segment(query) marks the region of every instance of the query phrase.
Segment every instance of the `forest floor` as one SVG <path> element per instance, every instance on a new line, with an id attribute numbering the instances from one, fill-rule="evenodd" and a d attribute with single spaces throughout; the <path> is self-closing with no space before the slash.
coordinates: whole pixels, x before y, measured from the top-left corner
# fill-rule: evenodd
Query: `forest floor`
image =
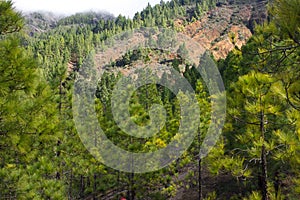
<path id="1" fill-rule="evenodd" d="M 234 195 L 240 193 L 239 188 L 241 189 L 242 187 L 238 185 L 237 181 L 229 174 L 227 173 L 221 174 L 217 176 L 213 176 L 208 170 L 204 168 L 202 172 L 202 193 L 204 198 L 209 196 L 213 196 L 213 192 L 215 191 L 218 197 L 218 199 L 227 199 Z M 183 186 L 179 188 L 175 197 L 170 198 L 170 200 L 198 200 L 199 198 L 198 185 L 190 184 L 189 183 L 189 187 Z M 193 176 L 194 182 L 197 182 L 197 177 L 199 176 Z M 182 178 L 186 175 L 185 174 L 181 174 Z M 195 172 L 198 169 L 194 169 Z M 191 182 L 191 180 L 188 181 Z"/>

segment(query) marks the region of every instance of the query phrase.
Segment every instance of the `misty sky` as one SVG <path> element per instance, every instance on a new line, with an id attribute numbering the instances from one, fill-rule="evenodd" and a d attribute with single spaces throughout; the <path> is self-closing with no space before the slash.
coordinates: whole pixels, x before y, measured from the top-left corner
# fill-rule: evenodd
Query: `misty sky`
<path id="1" fill-rule="evenodd" d="M 117 16 L 121 14 L 127 17 L 133 17 L 136 12 L 141 10 L 147 6 L 148 2 L 153 5 L 160 3 L 160 0 L 13 0 L 15 8 L 24 12 L 31 11 L 50 11 L 55 13 L 64 14 L 73 14 L 77 12 L 90 11 L 90 10 L 97 11 L 106 11 L 111 13 Z"/>

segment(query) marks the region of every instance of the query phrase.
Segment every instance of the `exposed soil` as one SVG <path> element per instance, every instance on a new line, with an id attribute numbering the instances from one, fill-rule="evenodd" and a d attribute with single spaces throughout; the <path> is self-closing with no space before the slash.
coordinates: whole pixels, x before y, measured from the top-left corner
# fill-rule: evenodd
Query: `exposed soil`
<path id="1" fill-rule="evenodd" d="M 233 196 L 242 193 L 242 188 L 243 188 L 242 184 L 239 185 L 237 181 L 230 174 L 226 173 L 220 174 L 217 176 L 211 175 L 209 171 L 208 170 L 204 168 L 202 172 L 202 190 L 203 198 L 207 197 L 208 195 L 214 193 L 212 192 L 216 192 L 218 199 L 228 199 Z M 170 200 L 199 200 L 198 186 L 190 183 L 193 182 L 197 183 L 197 175 L 198 177 L 197 173 L 191 180 L 191 178 L 187 179 L 186 184 L 178 189 L 177 193 L 175 197 L 170 198 Z M 188 173 L 182 173 L 181 176 L 181 180 L 182 182 L 187 174 Z M 188 169 L 195 171 L 195 174 L 197 170 L 196 168 L 194 169 Z M 189 185 L 189 188 L 186 188 L 186 185 Z M 190 184 L 187 183 L 189 182 Z"/>
<path id="2" fill-rule="evenodd" d="M 255 19 L 259 19 L 263 20 L 266 19 L 266 15 L 265 6 L 266 1 L 258 1 L 250 4 L 230 5 L 224 5 L 206 13 L 200 20 L 191 23 L 184 27 L 182 20 L 176 20 L 175 25 L 179 29 L 184 31 L 182 32 L 192 38 L 200 44 L 206 49 L 211 51 L 214 56 L 216 60 L 225 59 L 229 52 L 233 50 L 236 45 L 240 49 L 248 40 L 252 36 L 251 29 L 253 26 L 254 21 L 259 22 Z"/>

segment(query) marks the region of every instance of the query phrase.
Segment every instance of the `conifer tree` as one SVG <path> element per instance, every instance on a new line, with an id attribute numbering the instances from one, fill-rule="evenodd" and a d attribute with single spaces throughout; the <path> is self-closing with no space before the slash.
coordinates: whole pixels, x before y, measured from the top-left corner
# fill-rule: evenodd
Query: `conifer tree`
<path id="1" fill-rule="evenodd" d="M 19 35 L 14 31 L 19 31 L 21 27 L 20 23 L 23 19 L 13 10 L 11 1 L 0 1 L 0 9 L 5 8 L 5 11 L 1 12 L 1 20 L 6 19 L 1 24 L 0 31 L 1 35 L 0 48 L 0 59 L 1 67 L 0 86 L 1 90 L 0 99 L 1 114 L 0 118 L 1 136 L 0 149 L 1 159 L 0 170 L 1 182 L 0 187 L 2 198 L 32 199 L 37 198 L 63 198 L 64 194 L 64 187 L 61 182 L 56 182 L 54 177 L 56 166 L 50 161 L 54 159 L 53 147 L 60 133 L 60 131 L 56 125 L 58 121 L 57 114 L 53 97 L 53 93 L 42 77 L 42 74 L 31 54 L 21 46 Z"/>

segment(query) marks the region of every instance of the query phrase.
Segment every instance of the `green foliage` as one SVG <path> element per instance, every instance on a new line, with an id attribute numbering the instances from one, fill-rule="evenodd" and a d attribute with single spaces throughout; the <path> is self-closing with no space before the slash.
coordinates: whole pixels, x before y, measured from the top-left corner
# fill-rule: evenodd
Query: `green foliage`
<path id="1" fill-rule="evenodd" d="M 22 199 L 45 198 L 55 197 L 61 199 L 64 195 L 64 187 L 62 183 L 54 179 L 54 173 L 57 166 L 49 161 L 54 159 L 54 155 L 48 152 L 53 152 L 53 146 L 61 132 L 57 126 L 58 120 L 58 116 L 55 108 L 56 106 L 53 96 L 54 94 L 41 76 L 41 72 L 33 58 L 31 53 L 21 47 L 20 39 L 14 34 L 6 37 L 0 41 L 0 65 L 1 76 L 0 80 L 1 84 L 0 105 L 1 110 L 0 123 L 0 132 L 1 138 L 0 147 L 1 151 L 0 168 L 1 186 L 0 184 L 1 197 Z M 4 35 L 12 32 L 18 30 L 21 19 L 15 18 L 20 14 L 14 14 L 12 10 L 10 2 L 0 2 L 0 7 L 6 6 L 10 12 L 1 13 L 1 17 L 9 19 L 5 23 L 1 24 L 4 27 L 13 27 L 0 32 Z"/>
<path id="2" fill-rule="evenodd" d="M 280 27 L 280 31 L 282 36 L 292 39 L 293 41 L 299 45 L 300 33 L 299 26 L 300 28 L 300 17 L 299 0 L 275 0 L 270 4 L 270 8 L 269 8 L 272 19 L 275 24 Z"/>
<path id="3" fill-rule="evenodd" d="M 296 5 L 300 1 L 282 1 L 280 0 L 270 4 L 271 21 L 256 27 L 256 32 L 247 45 L 243 47 L 241 51 L 235 50 L 230 54 L 224 62 L 220 62 L 222 73 L 226 79 L 226 84 L 230 91 L 229 96 L 228 124 L 226 125 L 225 134 L 226 143 L 221 145 L 215 150 L 217 154 L 224 155 L 224 159 L 222 159 L 218 165 L 212 163 L 212 170 L 216 172 L 227 168 L 233 175 L 238 177 L 242 176 L 246 184 L 254 178 L 259 180 L 257 186 L 250 189 L 254 191 L 248 199 L 268 199 L 266 198 L 277 199 L 284 198 L 285 195 L 297 196 L 296 192 L 284 187 L 281 182 L 288 180 L 291 173 L 294 173 L 300 169 L 294 166 L 294 162 L 298 159 L 296 147 L 295 145 L 299 143 L 298 126 L 297 124 L 299 112 L 299 102 L 297 86 L 299 82 L 298 64 L 299 58 L 299 45 L 298 41 L 299 35 L 299 10 Z M 227 164 L 228 159 L 236 163 L 242 161 L 241 164 L 230 169 Z M 250 170 L 246 177 L 243 173 L 235 173 L 236 169 L 244 170 L 249 168 Z M 263 183 L 266 187 L 268 191 L 266 195 L 265 187 L 262 185 L 263 177 L 267 183 Z M 217 161 L 217 156 L 211 160 Z M 259 189 L 261 194 L 255 191 Z"/>
<path id="4" fill-rule="evenodd" d="M 58 21 L 58 26 L 68 25 L 81 24 L 95 24 L 100 20 L 106 19 L 105 20 L 113 19 L 113 16 L 109 15 L 110 14 L 102 13 L 88 12 L 86 13 L 78 13 L 74 15 L 67 17 L 64 18 Z"/>
<path id="5" fill-rule="evenodd" d="M 16 32 L 20 30 L 23 26 L 23 20 L 20 13 L 14 11 L 12 7 L 12 3 L 11 1 L 1 0 L 0 3 L 0 35 L 2 35 Z"/>
<path id="6" fill-rule="evenodd" d="M 12 2 L 1 0 L 0 5 L 0 134 L 0 198 L 33 199 L 82 199 L 87 197 L 104 198 L 112 191 L 117 199 L 119 192 L 129 191 L 139 200 L 146 196 L 152 199 L 167 199 L 175 195 L 181 183 L 191 189 L 196 185 L 196 167 L 205 166 L 212 174 L 222 177 L 227 170 L 239 184 L 234 194 L 229 194 L 232 198 L 261 199 L 263 195 L 258 192 L 262 187 L 257 180 L 263 173 L 263 166 L 267 169 L 267 184 L 268 194 L 271 199 L 293 198 L 297 199 L 299 192 L 300 137 L 299 56 L 299 0 L 276 0 L 269 5 L 271 21 L 257 27 L 254 35 L 242 49 L 235 48 L 224 61 L 219 61 L 219 67 L 228 89 L 229 106 L 227 123 L 222 138 L 206 159 L 198 160 L 199 148 L 210 124 L 210 97 L 195 67 L 185 64 L 186 48 L 184 43 L 180 45 L 177 53 L 183 57 L 172 60 L 172 67 L 185 76 L 195 90 L 201 113 L 199 127 L 190 127 L 198 129 L 198 138 L 183 156 L 167 168 L 147 174 L 129 174 L 115 171 L 104 166 L 87 152 L 76 132 L 73 120 L 72 105 L 72 94 L 74 78 L 85 61 L 93 65 L 92 57 L 94 49 L 106 49 L 113 36 L 122 31 L 143 27 L 174 27 L 174 19 L 182 19 L 185 24 L 191 21 L 200 19 L 204 13 L 214 8 L 221 1 L 209 0 L 200 1 L 192 0 L 175 0 L 161 3 L 152 7 L 150 5 L 130 19 L 120 15 L 115 18 L 109 15 L 94 13 L 83 13 L 64 18 L 51 25 L 51 30 L 46 23 L 44 32 L 32 32 L 30 36 L 18 33 L 23 25 L 23 18 L 12 7 Z M 153 84 L 146 85 L 138 89 L 131 98 L 129 109 L 131 120 L 138 125 L 147 125 L 151 119 L 148 112 L 152 105 L 159 104 L 166 109 L 166 124 L 155 137 L 143 139 L 130 137 L 119 128 L 115 122 L 111 110 L 111 96 L 115 85 L 123 75 L 109 71 L 115 67 L 127 67 L 137 61 L 142 60 L 147 64 L 151 59 L 150 55 L 159 53 L 149 49 L 139 49 L 128 52 L 108 66 L 109 70 L 103 74 L 96 93 L 95 106 L 99 121 L 108 138 L 122 148 L 135 152 L 155 151 L 164 147 L 173 139 L 180 139 L 178 128 L 181 122 L 179 99 L 167 88 Z M 171 32 L 166 31 L 158 36 L 159 45 L 167 47 L 173 45 Z M 217 199 L 220 191 L 202 195 L 210 199 Z M 187 170 L 188 177 L 183 180 L 178 180 L 178 175 Z M 162 80 L 170 81 L 167 73 L 163 73 Z M 181 93 L 181 98 L 186 100 L 187 94 Z M 287 186 L 280 184 L 292 179 Z M 37 19 L 42 20 L 43 16 L 36 15 Z M 265 156 L 267 162 L 262 165 Z"/>

